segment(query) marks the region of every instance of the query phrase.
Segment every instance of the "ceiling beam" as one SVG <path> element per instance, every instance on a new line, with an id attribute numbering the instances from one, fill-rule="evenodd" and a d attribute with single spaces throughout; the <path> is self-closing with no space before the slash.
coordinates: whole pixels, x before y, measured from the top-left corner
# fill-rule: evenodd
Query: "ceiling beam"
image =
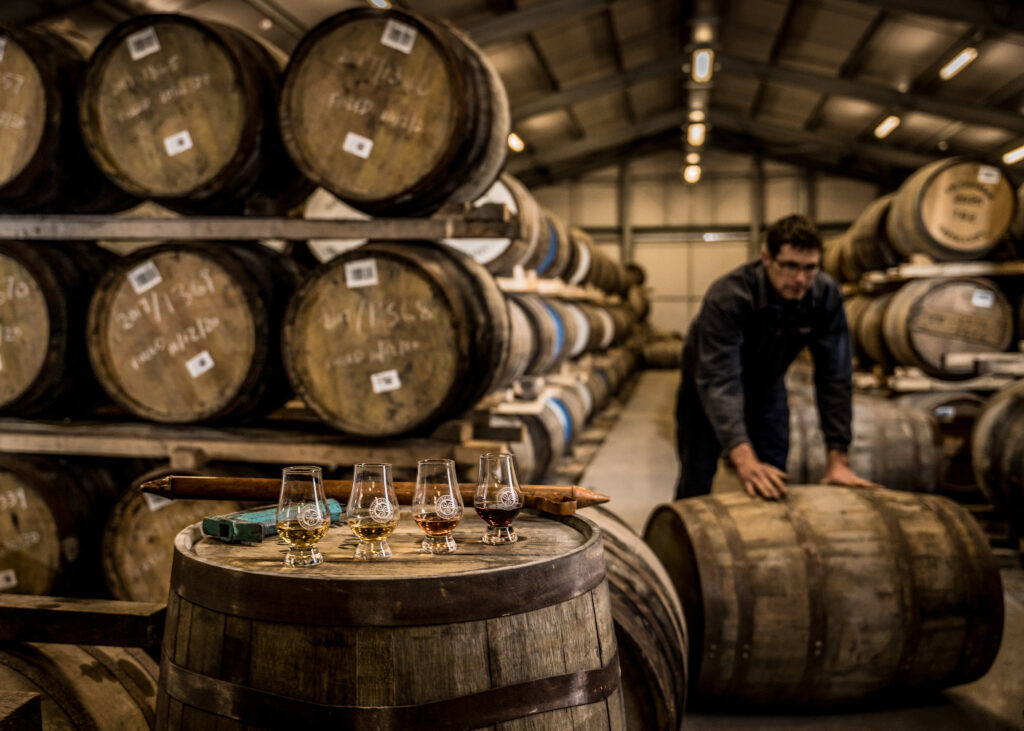
<path id="1" fill-rule="evenodd" d="M 516 176 L 529 188 L 555 184 L 563 180 L 573 179 L 604 168 L 618 165 L 623 162 L 669 150 L 679 150 L 678 136 L 672 130 L 640 140 L 633 140 L 625 144 L 612 146 L 600 151 L 550 167 L 529 168 Z"/>
<path id="2" fill-rule="evenodd" d="M 467 26 L 465 30 L 473 41 L 481 46 L 519 37 L 542 29 L 555 23 L 583 15 L 590 15 L 604 10 L 614 0 L 546 0 L 548 1 L 511 13 L 507 13 Z"/>
<path id="3" fill-rule="evenodd" d="M 633 84 L 668 76 L 682 76 L 681 65 L 688 60 L 688 56 L 678 54 L 626 70 L 620 74 L 613 74 L 590 81 L 567 87 L 557 93 L 544 95 L 526 103 L 518 104 L 512 109 L 512 118 L 514 123 L 530 117 L 556 110 L 596 97 L 624 89 Z"/>
<path id="4" fill-rule="evenodd" d="M 888 87 L 770 65 L 732 55 L 719 53 L 718 58 L 722 65 L 723 72 L 752 77 L 767 81 L 810 89 L 819 92 L 861 99 L 886 107 L 896 108 L 905 111 L 913 110 L 967 123 L 990 126 L 1024 134 L 1024 116 L 950 100 L 944 100 L 933 95 L 903 93 Z"/>
<path id="5" fill-rule="evenodd" d="M 1009 31 L 1024 33 L 1024 4 L 1013 0 L 994 1 L 990 0 L 853 0 L 862 4 L 871 5 L 895 12 L 911 13 L 957 21 L 983 26 L 994 31 L 1002 32 Z"/>
<path id="6" fill-rule="evenodd" d="M 11 25 L 27 24 L 68 9 L 76 5 L 81 4 L 82 0 L 5 0 L 0 11 L 0 22 Z"/>
<path id="7" fill-rule="evenodd" d="M 790 42 L 790 36 L 793 22 L 798 4 L 797 0 L 789 0 L 779 25 L 776 30 L 766 62 L 771 65 L 776 64 L 784 43 Z M 757 116 L 763 103 L 765 92 L 765 85 L 762 81 L 759 85 L 749 107 L 748 114 L 752 118 Z"/>

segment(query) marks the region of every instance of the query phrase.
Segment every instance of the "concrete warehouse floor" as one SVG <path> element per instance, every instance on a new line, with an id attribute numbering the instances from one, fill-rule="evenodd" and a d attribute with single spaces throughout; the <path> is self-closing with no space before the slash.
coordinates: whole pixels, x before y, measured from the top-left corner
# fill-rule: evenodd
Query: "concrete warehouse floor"
<path id="1" fill-rule="evenodd" d="M 807 716 L 729 715 L 688 713 L 684 721 L 687 729 L 751 729 L 766 730 L 817 729 L 841 731 L 876 729 L 1024 729 L 1024 572 L 1014 556 L 1000 554 L 1006 614 L 1002 645 L 992 669 L 979 681 L 949 689 L 910 706 L 826 715 Z M 650 370 L 643 373 L 619 419 L 589 465 L 579 484 L 612 497 L 609 507 L 640 533 L 652 508 L 673 498 L 677 469 L 674 432 L 674 402 L 680 374 L 675 370 Z"/>

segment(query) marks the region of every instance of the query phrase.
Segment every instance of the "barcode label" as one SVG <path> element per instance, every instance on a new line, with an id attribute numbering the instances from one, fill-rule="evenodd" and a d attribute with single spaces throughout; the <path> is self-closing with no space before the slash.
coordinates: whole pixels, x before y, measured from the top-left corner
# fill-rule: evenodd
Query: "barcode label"
<path id="1" fill-rule="evenodd" d="M 166 152 L 169 157 L 173 157 L 186 151 L 192 149 L 193 145 L 192 139 L 187 129 L 164 138 L 163 142 Z"/>
<path id="2" fill-rule="evenodd" d="M 211 355 L 206 349 L 186 362 L 186 366 L 192 378 L 196 378 L 212 369 L 215 365 Z"/>
<path id="3" fill-rule="evenodd" d="M 127 276 L 136 294 L 140 295 L 151 289 L 162 282 L 162 277 L 153 260 L 148 260 L 147 262 L 129 271 Z"/>
<path id="4" fill-rule="evenodd" d="M 5 52 L 7 43 L 7 37 L 0 37 L 0 62 L 2 62 L 4 57 Z"/>
<path id="5" fill-rule="evenodd" d="M 379 283 L 376 263 L 376 259 L 363 259 L 349 262 L 344 265 L 346 285 L 350 288 L 354 288 L 370 286 L 375 286 Z"/>
<path id="6" fill-rule="evenodd" d="M 983 165 L 979 167 L 978 174 L 978 182 L 988 184 L 997 184 L 1001 177 L 1001 172 L 996 166 Z"/>
<path id="7" fill-rule="evenodd" d="M 402 386 L 397 370 L 394 369 L 377 373 L 371 375 L 371 382 L 374 393 L 379 393 L 397 390 L 401 388 Z"/>
<path id="8" fill-rule="evenodd" d="M 385 46 L 399 51 L 406 54 L 410 53 L 417 37 L 418 31 L 412 26 L 390 19 L 389 19 L 386 24 L 380 43 Z"/>
<path id="9" fill-rule="evenodd" d="M 370 139 L 357 134 L 353 132 L 349 132 L 346 136 L 343 145 L 343 150 L 347 152 L 363 159 L 368 159 L 372 151 L 374 143 Z"/>
<path id="10" fill-rule="evenodd" d="M 150 511 L 154 512 L 170 505 L 174 500 L 161 496 L 149 493 L 143 493 L 144 498 Z"/>
<path id="11" fill-rule="evenodd" d="M 988 290 L 976 289 L 973 293 L 971 302 L 974 307 L 990 309 L 993 305 L 995 300 L 994 293 Z"/>
<path id="12" fill-rule="evenodd" d="M 18 584 L 16 573 L 14 569 L 8 569 L 0 572 L 0 591 L 16 588 Z"/>
<path id="13" fill-rule="evenodd" d="M 160 51 L 161 49 L 154 27 L 150 27 L 126 37 L 126 41 L 132 61 L 137 61 L 152 54 Z"/>

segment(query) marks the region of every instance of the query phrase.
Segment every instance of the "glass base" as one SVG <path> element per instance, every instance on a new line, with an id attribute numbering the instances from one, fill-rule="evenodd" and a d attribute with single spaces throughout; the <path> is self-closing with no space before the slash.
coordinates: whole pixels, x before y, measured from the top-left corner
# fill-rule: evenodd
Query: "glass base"
<path id="1" fill-rule="evenodd" d="M 488 528 L 487 532 L 481 537 L 481 542 L 488 545 L 501 545 L 514 543 L 518 541 L 518 536 L 514 528 L 510 526 L 504 527 L 492 527 Z"/>
<path id="2" fill-rule="evenodd" d="M 455 552 L 458 547 L 456 542 L 450 534 L 439 536 L 429 536 L 425 537 L 421 545 L 420 552 L 434 554 L 446 554 Z"/>
<path id="3" fill-rule="evenodd" d="M 356 549 L 354 558 L 358 560 L 373 560 L 390 558 L 392 555 L 392 551 L 386 539 L 378 541 L 366 541 L 360 540 L 359 544 Z"/>
<path id="4" fill-rule="evenodd" d="M 284 559 L 284 564 L 288 566 L 299 567 L 307 567 L 319 565 L 324 561 L 323 556 L 315 545 L 309 549 L 290 548 Z"/>

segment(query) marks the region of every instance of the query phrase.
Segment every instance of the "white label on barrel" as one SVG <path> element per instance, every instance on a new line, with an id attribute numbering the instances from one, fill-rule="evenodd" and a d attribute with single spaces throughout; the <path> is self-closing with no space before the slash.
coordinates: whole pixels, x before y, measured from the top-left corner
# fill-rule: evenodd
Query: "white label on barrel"
<path id="1" fill-rule="evenodd" d="M 0 591 L 16 588 L 18 584 L 16 573 L 14 569 L 8 569 L 0 572 Z"/>
<path id="2" fill-rule="evenodd" d="M 5 52 L 7 43 L 7 37 L 0 37 L 0 62 L 2 62 L 4 57 Z"/>
<path id="3" fill-rule="evenodd" d="M 143 264 L 136 267 L 128 272 L 127 276 L 136 294 L 141 295 L 162 282 L 162 277 L 153 260 L 148 260 Z"/>
<path id="4" fill-rule="evenodd" d="M 193 148 L 193 141 L 187 129 L 164 138 L 163 142 L 166 152 L 169 157 L 173 157 L 189 150 Z"/>
<path id="5" fill-rule="evenodd" d="M 956 415 L 956 408 L 953 406 L 939 406 L 934 409 L 934 414 L 937 419 L 944 421 L 950 421 L 954 419 Z"/>
<path id="6" fill-rule="evenodd" d="M 374 144 L 372 140 L 353 132 L 348 132 L 343 143 L 343 150 L 347 152 L 363 159 L 368 159 L 372 151 Z"/>
<path id="7" fill-rule="evenodd" d="M 971 302 L 974 307 L 990 309 L 993 305 L 995 300 L 994 293 L 988 290 L 980 289 L 976 289 L 973 293 Z"/>
<path id="8" fill-rule="evenodd" d="M 151 26 L 143 30 L 130 35 L 126 39 L 126 41 L 132 60 L 137 61 L 152 54 L 160 51 L 161 49 L 154 27 Z"/>
<path id="9" fill-rule="evenodd" d="M 211 355 L 207 350 L 204 350 L 187 361 L 186 366 L 193 379 L 197 378 L 201 375 L 212 369 L 215 365 Z"/>
<path id="10" fill-rule="evenodd" d="M 485 265 L 494 260 L 506 252 L 512 243 L 510 239 L 442 239 L 443 243 L 466 254 L 479 263 Z"/>
<path id="11" fill-rule="evenodd" d="M 986 184 L 996 184 L 999 182 L 1001 175 L 1000 171 L 997 167 L 988 165 L 983 165 L 979 167 L 978 174 L 978 182 Z"/>
<path id="12" fill-rule="evenodd" d="M 397 370 L 393 369 L 381 372 L 371 375 L 371 382 L 374 393 L 379 393 L 397 390 L 401 388 L 402 386 Z"/>
<path id="13" fill-rule="evenodd" d="M 143 493 L 144 499 L 150 511 L 154 512 L 170 505 L 174 500 L 161 496 L 149 493 Z"/>
<path id="14" fill-rule="evenodd" d="M 417 37 L 418 32 L 414 27 L 389 18 L 386 24 L 380 43 L 385 46 L 399 51 L 406 54 L 410 53 Z"/>
<path id="15" fill-rule="evenodd" d="M 375 259 L 369 258 L 349 262 L 344 265 L 346 285 L 350 288 L 354 288 L 378 285 L 379 281 Z"/>

